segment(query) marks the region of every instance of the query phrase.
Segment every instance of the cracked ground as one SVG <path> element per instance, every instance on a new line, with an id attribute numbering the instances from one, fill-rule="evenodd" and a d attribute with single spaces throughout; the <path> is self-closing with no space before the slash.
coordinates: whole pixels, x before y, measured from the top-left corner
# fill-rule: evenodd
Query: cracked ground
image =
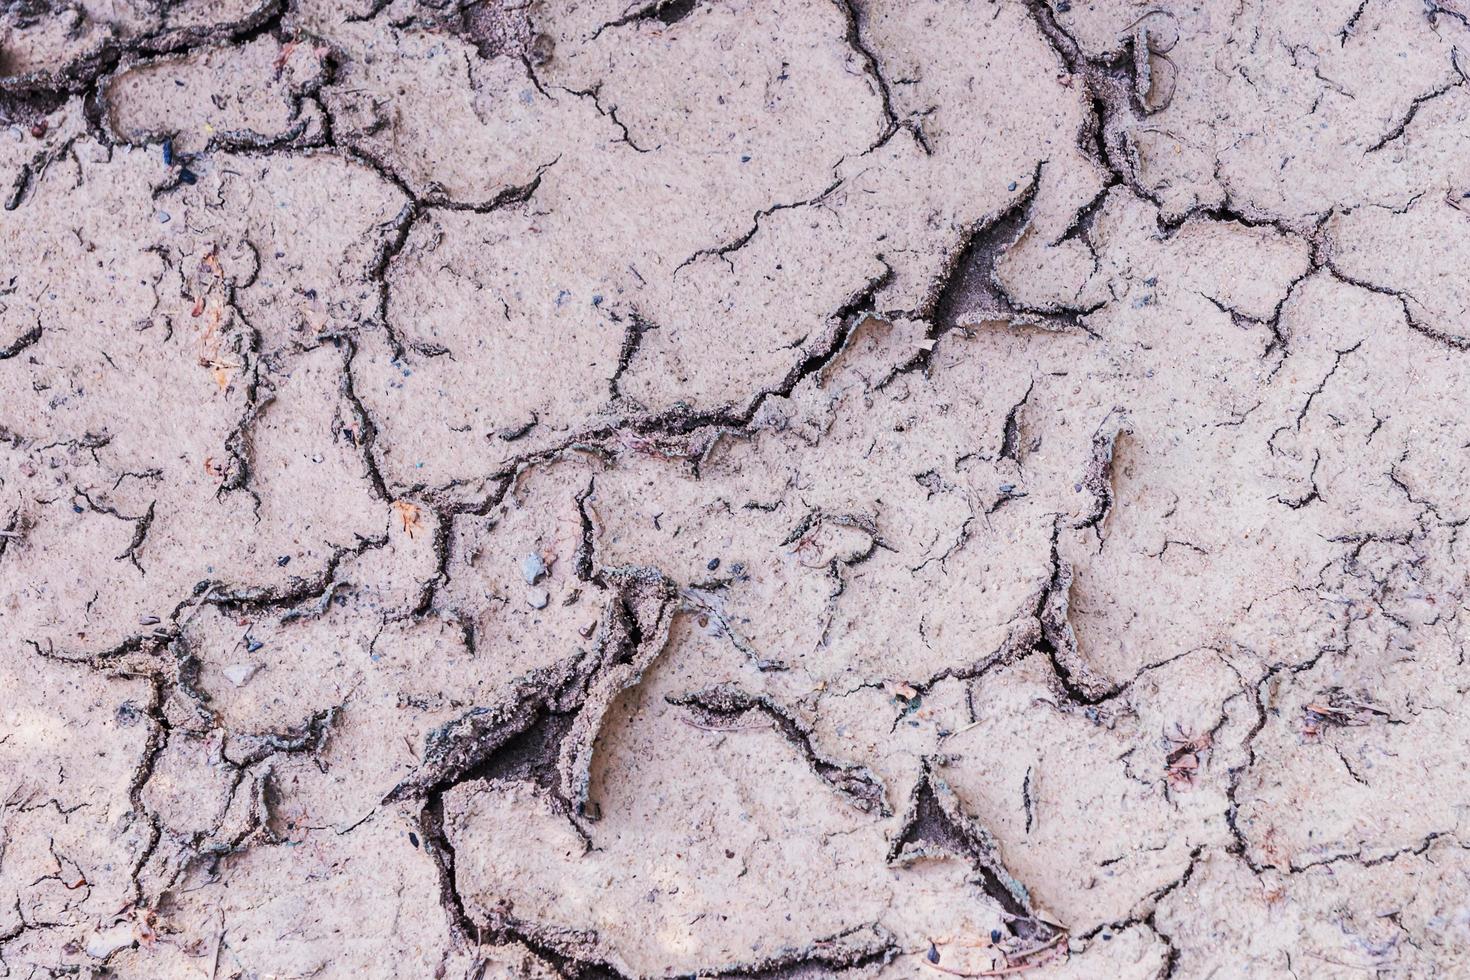
<path id="1" fill-rule="evenodd" d="M 655 0 L 3 0 L 0 23 L 0 977 L 388 978 L 1449 977 L 1470 975 L 1470 668 L 1466 662 L 1470 502 L 1470 6 L 1462 0 Z"/>

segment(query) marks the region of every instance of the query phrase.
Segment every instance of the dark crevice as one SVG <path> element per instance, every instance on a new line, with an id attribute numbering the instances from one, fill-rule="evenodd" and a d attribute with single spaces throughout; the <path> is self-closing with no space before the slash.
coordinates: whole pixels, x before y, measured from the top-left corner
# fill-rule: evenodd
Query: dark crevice
<path id="1" fill-rule="evenodd" d="M 674 25 L 690 16 L 698 6 L 698 0 L 656 0 L 615 20 L 602 24 L 593 33 L 591 38 L 596 39 L 605 30 L 636 24 L 651 22 L 667 26 Z"/>
<path id="2" fill-rule="evenodd" d="M 860 11 L 856 0 L 833 0 L 843 13 L 845 24 L 844 40 L 863 62 L 864 70 L 869 76 L 879 96 L 884 123 L 884 131 L 865 154 L 883 145 L 901 130 L 907 130 L 925 155 L 933 155 L 926 135 L 917 121 L 913 119 L 900 119 L 894 106 L 891 89 L 882 70 L 881 64 L 876 54 L 863 40 Z"/>
<path id="3" fill-rule="evenodd" d="M 231 754 L 225 756 L 225 761 L 239 768 L 252 766 L 276 754 L 317 754 L 323 750 L 342 712 L 339 705 L 316 711 L 303 723 L 283 731 L 235 735 L 230 738 L 228 746 Z"/>
<path id="4" fill-rule="evenodd" d="M 768 697 L 749 694 L 730 685 L 722 685 L 679 696 L 666 696 L 668 704 L 693 709 L 707 721 L 738 718 L 753 712 L 767 717 L 783 737 L 800 751 L 814 772 L 861 811 L 886 816 L 892 815 L 886 800 L 886 792 L 880 779 L 866 766 L 838 763 L 823 757 L 812 743 L 811 732 L 781 706 Z"/>
<path id="5" fill-rule="evenodd" d="M 926 345 L 878 386 L 886 387 L 897 375 L 913 371 L 927 371 L 937 340 L 950 331 L 989 322 L 1000 322 L 1058 330 L 1085 329 L 1083 318 L 1101 308 L 1102 303 L 1073 309 L 1031 307 L 1015 303 L 1002 285 L 996 273 L 996 265 L 1025 232 L 1045 162 L 1038 164 L 1028 185 L 1002 211 L 978 222 L 962 239 L 938 278 L 929 298 L 916 314 L 929 322 Z"/>
<path id="6" fill-rule="evenodd" d="M 1392 297 L 1399 302 L 1407 326 L 1414 331 L 1428 338 L 1458 351 L 1470 351 L 1470 337 L 1444 332 L 1428 325 L 1416 316 L 1409 296 L 1403 292 L 1350 276 L 1340 271 L 1329 258 L 1323 266 L 1331 276 L 1341 282 L 1381 295 Z"/>
<path id="7" fill-rule="evenodd" d="M 871 310 L 874 296 L 891 278 L 892 270 L 884 263 L 883 271 L 874 277 L 828 318 L 832 325 L 826 336 L 808 347 L 802 360 L 791 368 L 777 386 L 762 390 L 741 407 L 730 406 L 712 411 L 697 411 L 681 404 L 658 414 L 625 416 L 621 426 L 608 426 L 582 434 L 575 443 L 583 446 L 613 439 L 623 427 L 639 435 L 677 439 L 712 429 L 738 431 L 746 429 L 768 398 L 788 398 L 807 377 L 817 376 L 842 349 L 864 313 Z"/>
<path id="8" fill-rule="evenodd" d="M 903 822 L 890 847 L 889 861 L 902 864 L 933 857 L 944 851 L 969 861 L 975 869 L 980 886 L 1004 913 L 1011 936 L 1027 944 L 1049 944 L 1059 931 L 1036 915 L 1026 888 L 1002 864 L 996 839 L 962 810 L 959 799 L 943 779 L 935 774 L 933 761 L 926 759 L 919 779 L 912 792 Z"/>
<path id="9" fill-rule="evenodd" d="M 579 650 L 557 663 L 515 679 L 508 694 L 491 707 L 477 707 L 428 734 L 420 766 L 385 796 L 384 803 L 429 796 L 502 769 L 540 772 L 551 747 L 556 746 L 558 782 L 554 794 L 570 815 L 596 819 L 586 797 L 592 746 L 607 708 L 619 692 L 636 683 L 662 646 L 676 602 L 671 584 L 652 572 L 622 571 L 607 576 L 610 595 L 592 651 Z M 533 767 L 527 760 L 537 751 L 544 761 Z M 574 752 L 568 743 L 578 743 Z"/>
<path id="10" fill-rule="evenodd" d="M 1073 525 L 1074 529 L 1094 529 L 1101 539 L 1102 527 L 1112 508 L 1114 499 L 1113 478 L 1114 459 L 1119 441 L 1132 432 L 1116 413 L 1110 413 L 1091 438 L 1091 454 L 1082 481 L 1082 487 L 1094 498 L 1094 506 L 1089 514 Z"/>
<path id="11" fill-rule="evenodd" d="M 134 771 L 128 787 L 129 821 L 146 820 L 148 824 L 146 841 L 142 850 L 135 859 L 129 871 L 134 904 L 144 905 L 143 872 L 162 839 L 163 828 L 157 817 L 150 812 L 143 799 L 143 793 L 172 734 L 173 728 L 166 714 L 165 706 L 167 699 L 166 683 L 162 676 L 152 675 L 145 678 L 149 684 L 149 701 L 143 713 L 150 725 L 141 758 Z"/>
<path id="12" fill-rule="evenodd" d="M 1009 409 L 1003 425 L 1001 445 L 997 456 L 1002 459 L 1010 459 L 1019 466 L 1022 462 L 1020 454 L 1021 422 L 1021 412 L 1026 406 L 1035 388 L 1035 381 L 1033 377 L 1023 397 Z"/>
<path id="13" fill-rule="evenodd" d="M 16 357 L 25 350 L 39 342 L 43 333 L 43 329 L 39 324 L 22 334 L 8 346 L 0 347 L 0 360 L 6 360 Z"/>
<path id="14" fill-rule="evenodd" d="M 659 328 L 642 318 L 637 312 L 629 314 L 617 365 L 609 382 L 610 396 L 616 399 L 622 397 L 620 386 L 621 379 L 640 349 L 645 332 Z"/>
<path id="15" fill-rule="evenodd" d="M 1356 26 L 1368 7 L 1370 0 L 1360 0 L 1359 4 L 1337 35 L 1339 40 L 1340 47 L 1345 46 L 1349 38 L 1355 35 Z"/>
<path id="16" fill-rule="evenodd" d="M 1268 358 L 1278 353 L 1284 358 L 1289 352 L 1289 338 L 1281 326 L 1281 320 L 1284 309 L 1298 287 L 1317 270 L 1314 266 L 1291 282 L 1269 316 L 1263 319 L 1245 314 L 1212 296 L 1201 293 L 1202 297 L 1220 311 L 1230 316 L 1233 324 L 1242 329 L 1254 327 L 1265 327 L 1271 333 L 1271 340 L 1262 351 L 1261 358 Z"/>
<path id="17" fill-rule="evenodd" d="M 176 604 L 166 623 L 154 624 L 148 632 L 131 635 L 110 648 L 90 654 L 58 652 L 49 644 L 44 647 L 34 639 L 24 640 L 39 656 L 71 663 L 83 663 L 100 669 L 121 661 L 131 655 L 154 653 L 165 648 L 180 636 L 190 617 L 203 606 L 212 606 L 238 613 L 285 609 L 289 618 L 305 614 L 290 608 L 313 602 L 319 605 L 338 587 L 337 572 L 346 559 L 387 545 L 388 537 L 368 538 L 359 537 L 354 545 L 336 548 L 321 573 L 309 578 L 293 576 L 282 586 L 233 587 L 221 581 L 208 579 L 198 582 L 190 595 Z"/>
<path id="18" fill-rule="evenodd" d="M 625 123 L 618 118 L 616 106 L 603 106 L 601 98 L 601 85 L 584 90 L 575 90 L 564 88 L 562 90 L 574 96 L 590 100 L 596 112 L 608 120 L 617 127 L 620 133 L 620 140 L 636 152 L 641 153 L 649 153 L 651 148 L 640 146 L 633 138 Z"/>
<path id="19" fill-rule="evenodd" d="M 576 500 L 578 506 L 580 537 L 575 554 L 575 572 L 579 580 L 604 586 L 606 581 L 596 573 L 595 552 L 595 529 L 592 517 L 588 507 L 588 501 L 595 493 L 595 478 L 590 478 L 586 489 L 578 493 Z"/>
<path id="20" fill-rule="evenodd" d="M 1452 67 L 1458 77 L 1455 81 L 1448 82 L 1426 94 L 1414 98 L 1402 117 L 1381 137 L 1365 150 L 1366 155 L 1375 153 L 1402 138 L 1422 106 L 1465 84 L 1467 80 L 1466 72 L 1461 67 L 1456 52 L 1452 48 L 1451 55 Z"/>
<path id="21" fill-rule="evenodd" d="M 389 314 L 390 288 L 388 273 L 392 264 L 406 248 L 411 233 L 418 220 L 433 210 L 461 211 L 483 214 L 529 201 L 538 188 L 545 173 L 556 161 L 540 167 L 535 177 L 526 185 L 506 187 L 486 202 L 472 203 L 456 201 L 439 196 L 417 197 L 402 179 L 392 174 L 385 166 L 359 150 L 354 149 L 344 154 L 349 158 L 366 164 L 390 181 L 408 200 L 387 227 L 387 234 L 380 240 L 378 248 L 366 272 L 366 278 L 377 286 L 377 298 L 374 321 L 382 326 L 395 359 L 403 359 L 412 345 L 405 345 L 393 327 Z M 415 346 L 415 352 L 425 353 Z"/>
<path id="22" fill-rule="evenodd" d="M 1066 698 L 1076 704 L 1088 707 L 1097 706 L 1117 696 L 1128 685 L 1111 683 L 1093 674 L 1082 659 L 1074 630 L 1069 619 L 1070 593 L 1073 575 L 1072 569 L 1061 557 L 1059 550 L 1060 523 L 1053 526 L 1051 546 L 1051 576 L 1040 594 L 1033 614 L 1040 627 L 1040 634 L 1035 648 L 1050 661 L 1057 682 Z"/>
<path id="23" fill-rule="evenodd" d="M 902 950 L 895 937 L 880 925 L 874 924 L 850 929 L 836 935 L 818 939 L 807 946 L 782 949 L 752 963 L 730 965 L 702 970 L 693 976 L 715 978 L 747 978 L 751 980 L 816 980 L 845 972 L 888 965 Z"/>
<path id="24" fill-rule="evenodd" d="M 375 496 L 381 501 L 389 501 L 391 497 L 376 459 L 375 448 L 378 437 L 378 429 L 357 393 L 351 366 L 358 353 L 358 346 L 352 338 L 342 337 L 337 342 L 344 350 L 343 362 L 341 370 L 340 393 L 350 407 L 355 425 L 355 432 L 350 439 L 361 455 L 365 471 Z"/>
<path id="25" fill-rule="evenodd" d="M 996 278 L 995 266 L 999 260 L 1019 239 L 1030 217 L 1030 208 L 1038 190 L 1042 168 L 1039 164 L 1026 188 L 1001 212 L 978 223 L 965 237 L 925 311 L 932 321 L 931 338 L 960 326 L 962 320 L 1009 320 L 1019 313 L 1003 292 Z"/>
<path id="26" fill-rule="evenodd" d="M 117 556 L 116 560 L 129 560 L 140 573 L 144 571 L 138 557 L 138 553 L 144 542 L 155 517 L 156 501 L 150 503 L 146 512 L 140 517 L 135 520 L 134 533 L 126 550 Z"/>
<path id="27" fill-rule="evenodd" d="M 102 124 L 98 85 L 103 78 L 116 71 L 126 57 L 183 54 L 202 47 L 231 44 L 242 45 L 279 31 L 282 19 L 289 9 L 287 0 L 264 0 L 255 9 L 237 21 L 180 28 L 161 27 L 134 38 L 106 38 L 95 48 L 55 71 L 40 70 L 25 75 L 0 78 L 0 116 L 32 116 L 39 110 L 60 105 L 70 95 L 83 95 L 84 115 L 93 134 L 105 146 L 113 145 Z"/>
<path id="28" fill-rule="evenodd" d="M 750 228 L 733 241 L 724 245 L 699 250 L 680 262 L 675 269 L 675 275 L 686 266 L 706 256 L 713 255 L 725 260 L 729 264 L 728 255 L 742 248 L 750 242 L 760 230 L 761 220 L 781 211 L 806 207 L 820 204 L 833 194 L 844 183 L 839 177 L 814 197 L 790 203 L 779 203 L 758 211 L 754 214 Z"/>
<path id="29" fill-rule="evenodd" d="M 1141 198 L 1159 205 L 1158 195 L 1139 181 L 1137 155 L 1129 143 L 1127 125 L 1147 115 L 1149 110 L 1138 102 L 1138 83 L 1132 72 L 1134 60 L 1130 49 L 1126 47 L 1107 60 L 1090 59 L 1075 39 L 1060 26 L 1050 5 L 1044 0 L 1026 0 L 1026 6 L 1043 37 L 1047 40 L 1068 72 L 1082 81 L 1092 109 L 1092 117 L 1079 135 L 1078 145 L 1096 163 L 1111 174 L 1114 182 L 1123 184 Z"/>

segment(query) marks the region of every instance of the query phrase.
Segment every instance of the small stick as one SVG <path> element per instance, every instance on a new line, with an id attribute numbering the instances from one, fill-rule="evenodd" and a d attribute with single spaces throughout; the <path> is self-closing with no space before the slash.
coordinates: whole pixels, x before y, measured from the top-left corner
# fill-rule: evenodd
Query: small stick
<path id="1" fill-rule="evenodd" d="M 1392 961 L 1376 966 L 1369 966 L 1349 963 L 1309 951 L 1304 951 L 1306 955 L 1324 962 L 1350 969 L 1359 970 L 1366 972 L 1375 973 L 1390 966 L 1394 965 L 1396 961 Z"/>
<path id="2" fill-rule="evenodd" d="M 954 976 L 969 978 L 994 977 L 1017 973 L 1040 967 L 1043 963 L 1024 963 L 997 969 L 975 972 L 966 971 L 950 968 L 937 964 L 929 962 L 926 957 L 921 957 L 920 961 L 927 967 L 932 970 Z"/>
<path id="3" fill-rule="evenodd" d="M 217 584 L 211 584 L 209 588 L 201 595 L 198 602 L 190 609 L 188 613 L 177 625 L 181 628 L 189 622 L 198 611 L 210 598 L 217 588 Z"/>
<path id="4" fill-rule="evenodd" d="M 928 961 L 927 957 L 922 957 L 920 961 L 933 970 L 955 976 L 966 977 L 989 977 L 1009 975 L 1045 965 L 1041 962 L 1028 962 L 1008 963 L 1006 967 L 977 972 L 970 972 L 946 967 Z M 1018 954 L 1016 960 L 1029 960 L 1037 954 L 1053 948 L 1067 936 L 1067 932 L 1058 932 L 1053 938 L 1044 944 Z M 978 943 L 966 943 L 961 939 L 960 943 L 964 945 L 981 945 Z"/>
<path id="5" fill-rule="evenodd" d="M 724 733 L 739 733 L 770 730 L 770 726 L 762 724 L 742 726 L 720 726 L 703 723 L 683 715 L 678 715 L 680 721 L 689 726 L 704 731 Z"/>

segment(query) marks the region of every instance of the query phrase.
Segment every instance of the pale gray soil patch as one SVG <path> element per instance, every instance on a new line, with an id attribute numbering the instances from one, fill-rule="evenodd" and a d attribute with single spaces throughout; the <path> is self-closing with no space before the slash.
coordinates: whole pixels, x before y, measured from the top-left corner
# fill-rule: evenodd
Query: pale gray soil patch
<path id="1" fill-rule="evenodd" d="M 1458 0 L 1251 0 L 1210 4 L 989 0 L 12 0 L 0 6 L 0 918 L 0 977 L 414 978 L 1449 977 L 1470 973 L 1470 666 L 1466 666 L 1470 432 L 1470 9 Z"/>

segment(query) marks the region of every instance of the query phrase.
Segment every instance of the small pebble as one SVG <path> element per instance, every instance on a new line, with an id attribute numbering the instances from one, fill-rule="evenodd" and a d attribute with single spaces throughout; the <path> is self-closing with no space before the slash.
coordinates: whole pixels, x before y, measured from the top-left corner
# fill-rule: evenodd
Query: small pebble
<path id="1" fill-rule="evenodd" d="M 534 585 L 548 574 L 548 570 L 544 560 L 539 554 L 531 553 L 522 558 L 521 569 L 524 580 L 528 585 Z"/>
<path id="2" fill-rule="evenodd" d="M 720 564 L 720 559 L 716 557 L 709 560 L 706 566 L 709 571 L 717 570 Z"/>
<path id="3" fill-rule="evenodd" d="M 534 609 L 543 609 L 549 604 L 549 594 L 547 590 L 540 588 L 532 588 L 527 591 L 527 603 Z"/>
<path id="4" fill-rule="evenodd" d="M 528 53 L 529 59 L 534 66 L 542 66 L 552 59 L 554 52 L 554 40 L 549 34 L 539 33 L 533 37 Z"/>
<path id="5" fill-rule="evenodd" d="M 34 123 L 30 128 L 30 132 L 31 136 L 38 139 L 42 138 L 46 135 L 48 128 L 46 121 L 42 120 Z"/>
<path id="6" fill-rule="evenodd" d="M 189 168 L 184 168 L 180 171 L 179 178 L 182 183 L 186 185 L 192 185 L 196 183 L 197 177 Z"/>
<path id="7" fill-rule="evenodd" d="M 95 932 L 88 940 L 85 947 L 87 954 L 96 959 L 104 959 L 121 949 L 134 945 L 137 941 L 133 925 L 125 922 L 103 931 Z"/>
<path id="8" fill-rule="evenodd" d="M 284 567 L 289 564 L 291 557 L 290 555 L 282 555 L 276 559 L 276 565 L 279 567 Z"/>
<path id="9" fill-rule="evenodd" d="M 930 963 L 939 963 L 940 959 L 940 955 L 935 945 L 932 942 L 926 957 Z"/>
<path id="10" fill-rule="evenodd" d="M 168 212 L 160 211 L 157 215 L 157 220 L 162 224 L 167 223 L 171 220 L 171 216 Z"/>
<path id="11" fill-rule="evenodd" d="M 262 648 L 264 644 L 260 641 L 255 639 L 247 634 L 245 637 L 245 644 L 247 652 L 254 652 Z"/>
<path id="12" fill-rule="evenodd" d="M 250 664 L 234 664 L 227 667 L 223 670 L 224 677 L 237 687 L 242 687 L 250 680 L 259 669 L 258 665 Z"/>

